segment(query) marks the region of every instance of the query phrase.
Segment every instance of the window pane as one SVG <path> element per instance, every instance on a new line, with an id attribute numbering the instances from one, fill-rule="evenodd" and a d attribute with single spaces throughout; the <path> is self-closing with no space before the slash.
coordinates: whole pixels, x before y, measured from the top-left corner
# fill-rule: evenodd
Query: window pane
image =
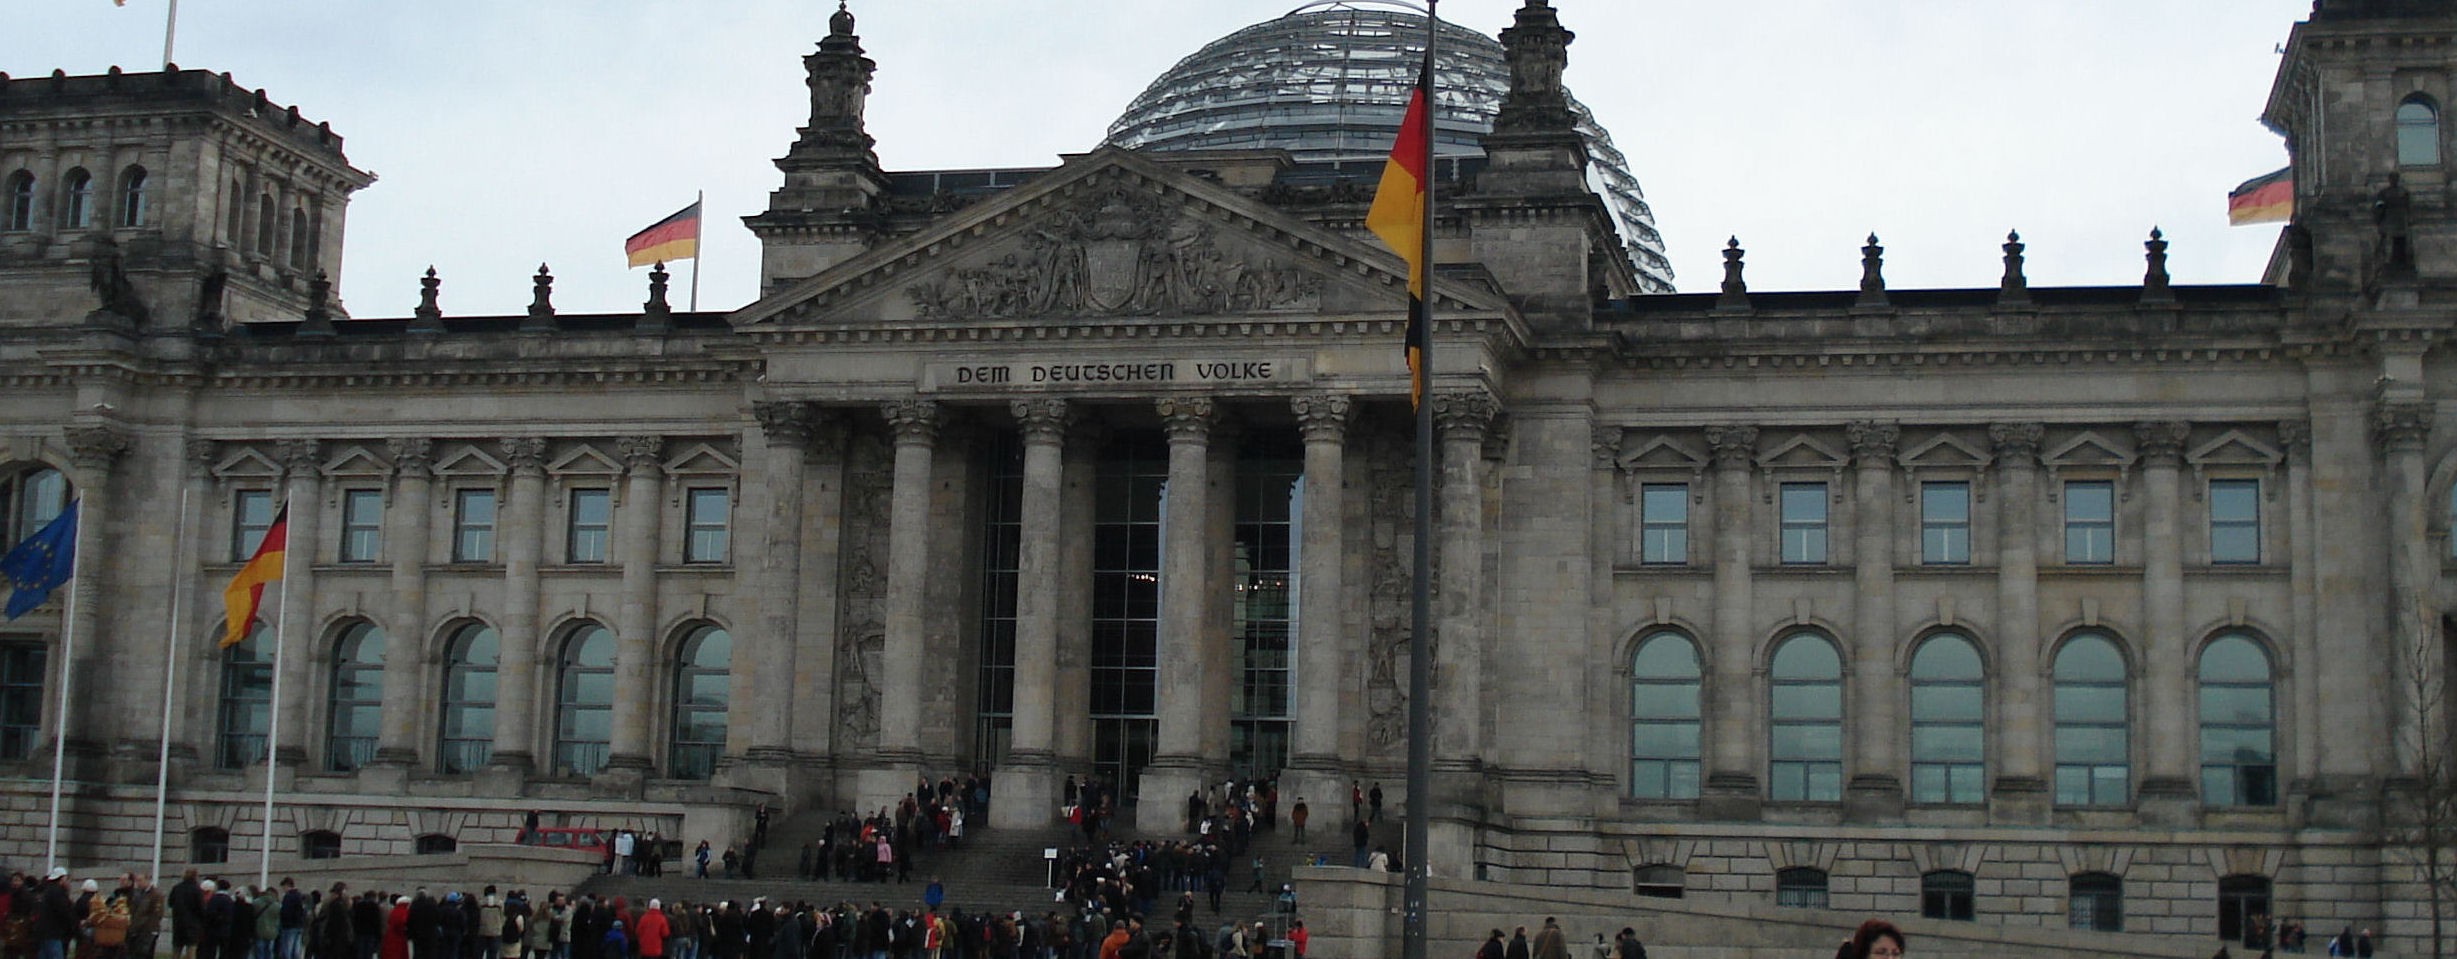
<path id="1" fill-rule="evenodd" d="M 2066 483 L 2066 518 L 2068 522 L 2109 522 L 2113 520 L 2113 485 L 2105 481 L 2077 481 Z"/>
<path id="2" fill-rule="evenodd" d="M 2403 166 L 2433 166 L 2439 163 L 2439 129 L 2435 112 L 2431 106 L 2420 101 L 2409 101 L 2400 105 L 2395 113 L 2396 149 L 2399 164 Z"/>
<path id="3" fill-rule="evenodd" d="M 1915 681 L 1911 699 L 1912 703 L 1911 716 L 1914 723 L 1935 722 L 1980 722 L 1983 718 L 1983 696 L 1980 687 L 1965 685 L 1942 685 Z"/>
<path id="4" fill-rule="evenodd" d="M 687 514 L 688 532 L 685 561 L 695 563 L 716 563 L 724 561 L 728 550 L 729 501 L 727 489 L 695 488 L 689 491 Z"/>
<path id="5" fill-rule="evenodd" d="M 1825 682 L 1787 683 L 1776 686 L 1772 700 L 1772 713 L 1776 719 L 1839 719 L 1842 714 L 1842 693 L 1839 683 Z"/>
<path id="6" fill-rule="evenodd" d="M 1839 679 L 1841 674 L 1839 654 L 1833 645 L 1820 636 L 1805 635 L 1786 640 L 1773 659 L 1771 674 L 1776 680 L 1793 679 Z"/>
<path id="7" fill-rule="evenodd" d="M 2123 763 L 2127 760 L 2128 736 L 2124 727 L 2084 727 L 2059 724 L 2055 734 L 2056 757 L 2060 763 Z"/>
<path id="8" fill-rule="evenodd" d="M 2060 682 L 2054 691 L 2056 720 L 2060 723 L 2079 722 L 2122 723 L 2126 718 L 2126 695 L 2124 687 L 2117 685 L 2083 684 Z"/>
<path id="9" fill-rule="evenodd" d="M 2268 682 L 2270 672 L 2268 658 L 2259 645 L 2241 636 L 2225 636 L 2211 643 L 2203 652 L 2200 669 L 2200 678 L 2205 682 Z"/>
<path id="10" fill-rule="evenodd" d="M 2082 680 L 2123 681 L 2125 677 L 2125 666 L 2122 658 L 2112 642 L 2103 636 L 2084 634 L 2069 640 L 2059 652 L 2055 667 L 2055 676 L 2060 680 Z"/>
<path id="11" fill-rule="evenodd" d="M 1925 641 L 1915 656 L 1911 673 L 1914 680 L 1935 679 L 1978 680 L 1983 676 L 1983 667 L 1976 648 L 1966 638 L 1945 633 Z"/>
<path id="12" fill-rule="evenodd" d="M 1641 644 L 1633 661 L 1633 674 L 1642 679 L 1693 679 L 1700 677 L 1700 669 L 1695 648 L 1685 638 L 1675 635 L 1661 635 L 1649 639 Z"/>

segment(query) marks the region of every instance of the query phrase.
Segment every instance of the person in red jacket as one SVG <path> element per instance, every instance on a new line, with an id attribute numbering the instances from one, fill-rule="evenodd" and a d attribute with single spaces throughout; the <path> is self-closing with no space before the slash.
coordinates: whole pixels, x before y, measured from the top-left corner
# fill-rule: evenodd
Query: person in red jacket
<path id="1" fill-rule="evenodd" d="M 665 945 L 670 933 L 670 926 L 663 912 L 661 900 L 652 898 L 638 917 L 632 932 L 637 955 L 642 959 L 661 959 L 665 954 Z"/>

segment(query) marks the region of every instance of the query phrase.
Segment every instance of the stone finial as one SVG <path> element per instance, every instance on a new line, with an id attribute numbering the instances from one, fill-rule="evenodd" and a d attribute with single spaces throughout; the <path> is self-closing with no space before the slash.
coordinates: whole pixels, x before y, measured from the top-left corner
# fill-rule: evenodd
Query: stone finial
<path id="1" fill-rule="evenodd" d="M 1744 276 L 1745 266 L 1745 252 L 1734 235 L 1727 241 L 1727 246 L 1722 252 L 1724 263 L 1724 274 L 1721 285 L 1721 292 L 1716 305 L 1718 310 L 1748 310 L 1751 305 Z"/>
<path id="2" fill-rule="evenodd" d="M 1999 304 L 2026 304 L 2030 301 L 2025 270 L 2025 246 L 2017 231 L 2009 231 L 2005 242 L 2002 246 L 2004 270 L 2000 285 Z"/>
<path id="3" fill-rule="evenodd" d="M 916 444 L 923 445 L 934 443 L 942 424 L 941 407 L 935 401 L 919 399 L 892 400 L 882 405 L 882 413 L 892 431 L 896 445 Z"/>
<path id="4" fill-rule="evenodd" d="M 649 295 L 643 306 L 642 314 L 636 325 L 636 329 L 642 332 L 665 332 L 671 328 L 671 307 L 668 301 L 669 274 L 661 260 L 654 265 L 649 275 Z"/>
<path id="5" fill-rule="evenodd" d="M 830 37 L 855 37 L 855 16 L 850 13 L 847 0 L 840 0 L 837 12 L 830 17 Z"/>
<path id="6" fill-rule="evenodd" d="M 2181 462 L 2183 448 L 2190 434 L 2190 422 L 2169 420 L 2165 421 L 2145 421 L 2134 424 L 2136 451 L 2146 465 L 2175 465 Z"/>
<path id="7" fill-rule="evenodd" d="M 541 437 L 510 437 L 499 440 L 499 447 L 515 474 L 532 475 L 542 475 L 545 467 L 544 458 L 547 448 L 546 440 Z"/>
<path id="8" fill-rule="evenodd" d="M 2147 267 L 2141 299 L 2143 303 L 2161 303 L 2174 302 L 2167 265 L 2169 243 L 2164 240 L 2162 231 L 2154 226 L 2145 244 Z"/>
<path id="9" fill-rule="evenodd" d="M 1704 429 L 1704 437 L 1710 449 L 1712 459 L 1718 466 L 1735 467 L 1747 467 L 1754 463 L 1759 432 L 1755 426 L 1710 426 Z"/>
<path id="10" fill-rule="evenodd" d="M 1854 306 L 1858 308 L 1882 308 L 1890 305 L 1883 276 L 1883 259 L 1884 249 L 1879 243 L 1879 238 L 1872 231 L 1861 251 L 1863 272 L 1860 284 L 1860 294 Z"/>
<path id="11" fill-rule="evenodd" d="M 1573 132 L 1574 122 L 1563 77 L 1567 61 L 1567 47 L 1575 40 L 1575 34 L 1561 26 L 1556 11 L 1544 0 L 1529 0 L 1517 12 L 1513 25 L 1500 33 L 1510 71 L 1510 86 L 1493 126 L 1497 132 Z"/>
<path id="12" fill-rule="evenodd" d="M 308 282 L 308 306 L 296 335 L 303 337 L 329 337 L 336 334 L 329 308 L 331 284 L 326 274 L 320 270 Z"/>
<path id="13" fill-rule="evenodd" d="M 385 441 L 392 460 L 395 476 L 426 478 L 432 475 L 434 442 L 428 437 L 395 437 Z"/>
<path id="14" fill-rule="evenodd" d="M 874 141 L 865 133 L 864 114 L 876 64 L 864 55 L 850 9 L 841 3 L 830 19 L 830 32 L 819 44 L 816 52 L 804 58 L 811 108 L 810 119 L 791 152 L 798 157 L 826 157 L 861 160 L 875 166 L 876 161 L 870 150 Z"/>
<path id="15" fill-rule="evenodd" d="M 441 281 L 435 267 L 430 264 L 420 282 L 421 289 L 419 302 L 407 331 L 416 334 L 441 334 L 444 330 L 439 302 Z"/>
<path id="16" fill-rule="evenodd" d="M 1845 430 L 1847 441 L 1855 462 L 1864 465 L 1889 465 L 1896 453 L 1900 436 L 1899 423 L 1868 421 L 1854 421 L 1846 424 Z"/>
<path id="17" fill-rule="evenodd" d="M 2044 424 L 2033 422 L 1992 424 L 1988 429 L 1995 458 L 2001 463 L 2008 464 L 2035 465 L 2045 431 Z"/>
<path id="18" fill-rule="evenodd" d="M 552 317 L 556 314 L 551 300 L 554 278 L 546 264 L 542 262 L 533 280 L 533 299 L 519 328 L 521 332 L 547 332 L 553 329 Z"/>

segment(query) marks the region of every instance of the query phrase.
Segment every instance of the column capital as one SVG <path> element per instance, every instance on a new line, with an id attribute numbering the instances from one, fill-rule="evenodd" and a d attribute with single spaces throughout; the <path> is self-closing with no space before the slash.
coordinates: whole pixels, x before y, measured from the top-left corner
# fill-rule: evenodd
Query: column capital
<path id="1" fill-rule="evenodd" d="M 807 445 L 803 448 L 806 459 L 832 461 L 841 459 L 847 444 L 847 437 L 839 416 L 814 406 Z"/>
<path id="2" fill-rule="evenodd" d="M 546 450 L 546 440 L 541 437 L 510 437 L 500 439 L 498 445 L 515 475 L 542 476 L 545 468 L 544 457 Z"/>
<path id="3" fill-rule="evenodd" d="M 663 436 L 623 436 L 616 440 L 617 451 L 630 471 L 654 474 L 662 471 L 663 461 L 662 453 L 665 443 Z"/>
<path id="4" fill-rule="evenodd" d="M 322 464 L 320 440 L 312 439 L 292 439 L 279 441 L 275 446 L 275 458 L 292 478 L 319 476 Z"/>
<path id="5" fill-rule="evenodd" d="M 2420 452 L 2429 438 L 2434 408 L 2427 402 L 2381 401 L 2373 410 L 2373 425 L 2375 442 L 2383 452 Z"/>
<path id="6" fill-rule="evenodd" d="M 2190 423 L 2183 421 L 2166 420 L 2137 422 L 2134 426 L 2137 452 L 2147 466 L 2180 466 L 2183 447 L 2189 435 Z"/>
<path id="7" fill-rule="evenodd" d="M 2311 427 L 2308 420 L 2291 419 L 2279 421 L 2277 428 L 2280 444 L 2290 462 L 2307 464 L 2311 461 L 2312 445 Z"/>
<path id="8" fill-rule="evenodd" d="M 119 427 L 107 425 L 69 427 L 65 431 L 65 438 L 70 451 L 71 462 L 82 472 L 95 475 L 107 471 L 134 445 L 130 433 Z"/>
<path id="9" fill-rule="evenodd" d="M 1169 397 L 1158 400 L 1155 404 L 1171 443 L 1201 443 L 1206 441 L 1217 419 L 1214 401 L 1203 397 Z"/>
<path id="10" fill-rule="evenodd" d="M 432 476 L 434 442 L 428 437 L 395 437 L 385 441 L 388 451 L 392 458 L 395 477 L 427 479 Z"/>
<path id="11" fill-rule="evenodd" d="M 942 408 L 936 401 L 921 399 L 890 400 L 882 405 L 882 412 L 893 434 L 895 444 L 900 446 L 910 444 L 927 445 L 935 442 L 943 422 Z"/>
<path id="12" fill-rule="evenodd" d="M 1990 424 L 1988 431 L 1996 459 L 2006 467 L 2035 465 L 2044 436 L 2045 424 L 2032 422 Z"/>
<path id="13" fill-rule="evenodd" d="M 1339 443 L 1344 441 L 1352 417 L 1354 402 L 1346 395 L 1330 393 L 1313 393 L 1294 396 L 1290 398 L 1291 408 L 1298 420 L 1300 431 L 1307 443 Z"/>
<path id="14" fill-rule="evenodd" d="M 1591 452 L 1594 468 L 1601 470 L 1616 469 L 1619 465 L 1619 454 L 1625 438 L 1626 428 L 1621 426 L 1596 424 L 1591 429 Z"/>
<path id="15" fill-rule="evenodd" d="M 1018 422 L 1020 431 L 1026 444 L 1062 444 L 1076 417 L 1073 405 L 1063 399 L 1044 398 L 1013 401 L 1010 405 L 1011 412 Z"/>
<path id="16" fill-rule="evenodd" d="M 1490 394 L 1479 390 L 1435 392 L 1430 399 L 1434 418 L 1443 438 L 1482 442 L 1500 411 L 1499 405 Z"/>
<path id="17" fill-rule="evenodd" d="M 184 442 L 182 453 L 183 461 L 190 476 L 196 478 L 209 477 L 218 462 L 219 446 L 214 440 L 191 437 Z"/>
<path id="18" fill-rule="evenodd" d="M 1712 458 L 1717 467 L 1744 469 L 1754 464 L 1759 431 L 1756 426 L 1709 426 L 1704 429 L 1704 437 L 1710 448 Z"/>
<path id="19" fill-rule="evenodd" d="M 1890 466 L 1897 451 L 1900 435 L 1899 424 L 1891 422 L 1867 421 L 1855 421 L 1845 424 L 1846 437 L 1855 463 L 1861 466 Z"/>
<path id="20" fill-rule="evenodd" d="M 766 401 L 752 404 L 752 412 L 769 446 L 792 449 L 806 449 L 811 440 L 816 424 L 815 412 L 809 403 L 788 401 Z"/>

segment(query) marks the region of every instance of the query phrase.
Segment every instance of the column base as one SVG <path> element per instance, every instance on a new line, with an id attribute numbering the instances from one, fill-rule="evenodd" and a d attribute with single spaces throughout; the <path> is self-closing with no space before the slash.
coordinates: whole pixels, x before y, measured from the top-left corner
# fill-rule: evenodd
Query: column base
<path id="1" fill-rule="evenodd" d="M 617 755 L 610 758 L 607 764 L 591 781 L 593 788 L 612 797 L 638 799 L 643 795 L 645 784 L 653 768 L 647 756 Z"/>
<path id="2" fill-rule="evenodd" d="M 2303 827 L 2368 831 L 2380 829 L 2383 821 L 2380 784 L 2369 777 L 2355 776 L 2322 776 L 2296 782 L 2289 791 L 2290 809 L 2301 811 Z"/>
<path id="3" fill-rule="evenodd" d="M 711 785 L 783 797 L 789 793 L 788 784 L 793 758 L 789 751 L 771 748 L 755 748 L 743 757 L 721 759 L 710 780 Z"/>
<path id="4" fill-rule="evenodd" d="M 1195 824 L 1188 819 L 1188 797 L 1201 792 L 1206 784 L 1222 780 L 1224 776 L 1204 767 L 1199 760 L 1188 757 L 1163 757 L 1145 769 L 1138 783 L 1134 827 L 1144 832 L 1183 833 L 1193 831 Z"/>
<path id="5" fill-rule="evenodd" d="M 1336 840 L 1351 824 L 1348 818 L 1349 783 L 1355 778 L 1347 775 L 1331 760 L 1327 763 L 1307 761 L 1313 757 L 1301 757 L 1292 761 L 1291 768 L 1280 777 L 1281 815 L 1293 838 L 1294 823 L 1292 818 L 1296 804 L 1302 799 L 1308 808 L 1307 838 L 1326 837 Z"/>
<path id="6" fill-rule="evenodd" d="M 1042 762 L 1020 761 L 997 767 L 993 775 L 995 786 L 989 810 L 988 825 L 996 829 L 1032 829 L 1045 828 L 1056 823 L 1062 798 L 1060 782 L 1063 772 L 1044 757 Z"/>
<path id="7" fill-rule="evenodd" d="M 904 796 L 913 792 L 920 766 L 917 759 L 911 762 L 860 769 L 854 775 L 853 812 L 858 816 L 869 816 L 883 811 L 891 815 Z"/>
<path id="8" fill-rule="evenodd" d="M 2000 776 L 1995 782 L 1988 801 L 1990 823 L 1998 825 L 2048 825 L 2052 814 L 2052 796 L 2046 782 L 2041 778 L 2024 776 Z"/>
<path id="9" fill-rule="evenodd" d="M 1879 774 L 1856 775 L 1847 783 L 1844 794 L 1845 821 L 1855 823 L 1897 823 L 1903 820 L 1905 797 L 1900 780 L 1894 776 Z"/>
<path id="10" fill-rule="evenodd" d="M 473 776 L 476 792 L 480 797 L 495 798 L 521 797 L 534 768 L 532 757 L 528 753 L 519 751 L 497 751 L 492 754 L 488 764 Z"/>
<path id="11" fill-rule="evenodd" d="M 1756 776 L 1747 773 L 1731 772 L 1715 772 L 1708 776 L 1696 806 L 1700 820 L 1724 822 L 1756 822 L 1762 820 L 1764 802 Z"/>
<path id="12" fill-rule="evenodd" d="M 398 796 L 406 795 L 413 767 L 411 763 L 389 759 L 379 752 L 378 758 L 358 771 L 359 789 L 365 794 Z"/>
<path id="13" fill-rule="evenodd" d="M 2137 797 L 2137 813 L 2143 825 L 2172 829 L 2188 829 L 2198 826 L 2200 809 L 2199 797 L 2191 780 L 2179 777 L 2152 777 L 2142 780 Z"/>

